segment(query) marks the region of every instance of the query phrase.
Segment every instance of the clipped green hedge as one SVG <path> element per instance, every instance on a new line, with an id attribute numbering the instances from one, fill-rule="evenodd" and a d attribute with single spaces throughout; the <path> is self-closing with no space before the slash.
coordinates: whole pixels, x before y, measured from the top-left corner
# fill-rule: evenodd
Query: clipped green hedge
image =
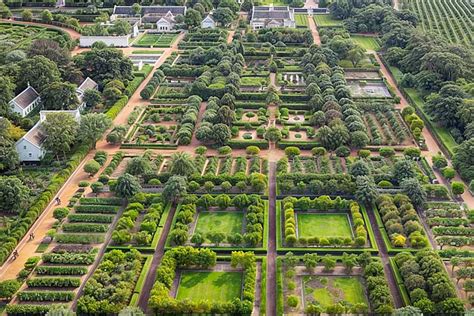
<path id="1" fill-rule="evenodd" d="M 24 291 L 18 293 L 17 297 L 21 302 L 26 301 L 32 301 L 41 302 L 45 301 L 56 302 L 56 301 L 63 302 L 72 301 L 74 298 L 74 292 L 70 291 Z"/>
<path id="2" fill-rule="evenodd" d="M 36 268 L 35 272 L 39 275 L 84 275 L 88 272 L 88 268 L 87 267 L 79 266 L 40 266 Z"/>
<path id="3" fill-rule="evenodd" d="M 81 197 L 79 201 L 81 205 L 109 205 L 118 206 L 122 205 L 123 201 L 121 198 L 113 197 L 106 198 L 102 197 Z"/>
<path id="4" fill-rule="evenodd" d="M 80 206 L 76 206 L 76 212 L 81 213 L 94 213 L 109 214 L 113 214 L 117 213 L 118 209 L 118 207 L 109 205 L 78 205 Z"/>
<path id="5" fill-rule="evenodd" d="M 65 232 L 78 232 L 103 233 L 108 231 L 109 225 L 100 224 L 92 223 L 66 223 L 62 225 L 62 230 Z"/>
<path id="6" fill-rule="evenodd" d="M 113 215 L 99 214 L 72 214 L 68 215 L 68 221 L 72 223 L 78 222 L 95 223 L 112 223 L 114 217 Z"/>
<path id="7" fill-rule="evenodd" d="M 3 263 L 16 246 L 19 240 L 25 235 L 29 228 L 48 205 L 65 182 L 77 168 L 82 160 L 89 151 L 90 145 L 86 144 L 78 147 L 70 158 L 64 169 L 63 169 L 53 176 L 48 186 L 30 207 L 27 212 L 22 213 L 19 218 L 21 225 L 16 225 L 12 228 L 8 237 L 6 240 L 0 239 L 0 263 Z"/>
<path id="8" fill-rule="evenodd" d="M 52 305 L 40 305 L 24 304 L 18 305 L 20 304 L 15 304 L 13 305 L 7 305 L 6 310 L 7 314 L 10 316 L 44 316 L 49 310 L 51 306 Z"/>
<path id="9" fill-rule="evenodd" d="M 304 150 L 309 150 L 315 147 L 319 147 L 320 145 L 320 143 L 315 141 L 309 142 L 288 141 L 279 141 L 278 144 L 278 148 L 283 149 L 294 146 Z"/>
<path id="10" fill-rule="evenodd" d="M 79 287 L 81 282 L 80 283 L 80 278 L 64 277 L 38 277 L 40 278 L 35 278 L 27 280 L 26 284 L 27 282 L 28 287 L 57 287 L 61 288 L 66 287 Z"/>
<path id="11" fill-rule="evenodd" d="M 120 98 L 105 114 L 111 119 L 115 119 L 120 112 L 126 105 L 128 101 L 128 97 L 125 95 Z"/>
<path id="12" fill-rule="evenodd" d="M 248 147 L 249 146 L 256 146 L 260 148 L 261 149 L 268 149 L 269 145 L 268 141 L 264 140 L 251 140 L 247 141 L 239 140 L 231 140 L 226 144 L 232 148 L 237 149 L 244 149 Z"/>
<path id="13" fill-rule="evenodd" d="M 103 243 L 105 239 L 103 235 L 94 235 L 68 234 L 58 234 L 55 236 L 55 240 L 59 243 L 68 244 L 94 244 Z"/>
<path id="14" fill-rule="evenodd" d="M 42 257 L 43 262 L 47 263 L 60 264 L 82 264 L 89 265 L 93 263 L 95 259 L 95 254 L 83 253 L 44 253 Z"/>

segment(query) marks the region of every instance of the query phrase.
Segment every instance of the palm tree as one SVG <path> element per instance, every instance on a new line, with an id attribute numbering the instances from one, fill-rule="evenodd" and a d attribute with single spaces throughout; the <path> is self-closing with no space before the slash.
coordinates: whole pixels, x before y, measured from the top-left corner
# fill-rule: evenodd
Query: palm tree
<path id="1" fill-rule="evenodd" d="M 192 160 L 190 155 L 188 153 L 182 152 L 178 152 L 174 154 L 171 156 L 170 167 L 169 169 L 171 174 L 176 175 L 184 176 L 188 176 L 194 173 L 195 171 L 195 167 Z"/>

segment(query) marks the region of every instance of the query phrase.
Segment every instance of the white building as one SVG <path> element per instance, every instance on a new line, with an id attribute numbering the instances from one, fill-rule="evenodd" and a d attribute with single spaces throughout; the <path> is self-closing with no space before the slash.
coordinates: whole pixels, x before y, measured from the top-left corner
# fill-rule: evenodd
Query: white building
<path id="1" fill-rule="evenodd" d="M 9 102 L 9 104 L 13 112 L 18 113 L 20 116 L 25 117 L 41 103 L 41 99 L 39 94 L 33 87 L 29 86 Z"/>
<path id="2" fill-rule="evenodd" d="M 91 78 L 87 77 L 76 90 L 77 97 L 79 101 L 80 106 L 79 104 L 78 110 L 82 110 L 86 107 L 86 103 L 83 101 L 83 97 L 86 90 L 92 89 L 94 90 L 98 90 L 98 84 L 94 81 Z"/>
<path id="3" fill-rule="evenodd" d="M 167 32 L 171 31 L 174 27 L 176 23 L 175 18 L 175 17 L 170 11 L 164 16 L 163 16 L 156 22 L 157 30 L 161 32 Z"/>
<path id="4" fill-rule="evenodd" d="M 282 27 L 295 28 L 296 26 L 293 9 L 292 9 L 287 6 L 253 6 L 251 14 L 251 19 L 250 23 L 253 30 L 256 30 L 266 28 L 271 28 Z"/>
<path id="5" fill-rule="evenodd" d="M 216 26 L 216 24 L 213 18 L 209 15 L 208 15 L 202 20 L 201 24 L 201 28 L 207 28 L 214 29 Z"/>
<path id="6" fill-rule="evenodd" d="M 135 14 L 132 6 L 114 6 L 113 12 L 110 17 L 110 21 L 121 20 L 126 20 L 132 22 L 137 22 L 141 25 L 143 23 L 156 24 L 159 30 L 164 31 L 168 31 L 174 28 L 175 24 L 175 18 L 178 14 L 184 16 L 186 13 L 186 6 L 142 6 L 139 14 Z"/>
<path id="7" fill-rule="evenodd" d="M 139 31 L 138 22 L 129 21 L 131 24 L 131 34 L 123 35 L 108 35 L 104 36 L 86 35 L 81 35 L 79 42 L 79 47 L 91 47 L 94 43 L 98 42 L 102 42 L 108 46 L 115 47 L 130 47 L 130 37 L 133 38 L 137 37 L 139 35 Z M 110 25 L 114 24 L 109 22 L 108 23 L 104 23 L 101 25 Z"/>
<path id="8" fill-rule="evenodd" d="M 36 162 L 40 161 L 43 157 L 45 153 L 43 146 L 46 136 L 42 129 L 42 123 L 47 119 L 47 115 L 51 113 L 57 113 L 61 112 L 70 114 L 78 122 L 80 122 L 80 113 L 78 108 L 77 110 L 55 111 L 40 111 L 40 120 L 20 139 L 16 142 L 15 146 L 20 158 L 20 162 Z"/>

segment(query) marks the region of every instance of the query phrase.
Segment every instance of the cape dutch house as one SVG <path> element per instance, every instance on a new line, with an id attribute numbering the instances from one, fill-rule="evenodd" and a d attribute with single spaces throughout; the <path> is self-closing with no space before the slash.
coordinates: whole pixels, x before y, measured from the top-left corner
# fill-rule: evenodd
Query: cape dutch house
<path id="1" fill-rule="evenodd" d="M 216 27 L 216 23 L 215 22 L 210 15 L 208 15 L 202 20 L 201 24 L 201 28 L 207 28 L 214 29 Z"/>
<path id="2" fill-rule="evenodd" d="M 15 146 L 20 158 L 20 162 L 36 162 L 40 161 L 43 157 L 45 153 L 43 146 L 46 136 L 42 129 L 42 123 L 46 120 L 49 113 L 59 113 L 57 112 L 67 113 L 74 117 L 75 120 L 79 122 L 80 120 L 80 113 L 79 108 L 75 110 L 61 111 L 40 111 L 40 120 L 20 139 L 16 142 Z"/>
<path id="3" fill-rule="evenodd" d="M 158 31 L 169 31 L 173 29 L 176 23 L 174 18 L 178 15 L 186 15 L 186 6 L 141 6 L 141 12 L 139 15 L 135 15 L 132 6 L 115 6 L 112 14 L 109 20 L 113 21 L 117 19 L 121 19 L 137 21 L 141 24 L 145 23 L 150 24 L 156 24 Z"/>
<path id="4" fill-rule="evenodd" d="M 94 90 L 98 90 L 98 84 L 94 81 L 91 78 L 87 77 L 76 90 L 76 93 L 79 100 L 79 105 L 78 110 L 83 110 L 86 106 L 86 104 L 84 100 L 83 102 L 83 97 L 86 90 L 92 89 Z"/>
<path id="5" fill-rule="evenodd" d="M 266 28 L 271 28 L 282 27 L 295 28 L 296 26 L 294 15 L 294 11 L 287 6 L 253 6 L 251 15 L 251 19 L 250 23 L 253 30 L 256 30 Z"/>
<path id="6" fill-rule="evenodd" d="M 9 102 L 9 104 L 13 112 L 18 113 L 20 116 L 25 117 L 41 103 L 41 99 L 39 94 L 33 87 L 29 86 Z"/>

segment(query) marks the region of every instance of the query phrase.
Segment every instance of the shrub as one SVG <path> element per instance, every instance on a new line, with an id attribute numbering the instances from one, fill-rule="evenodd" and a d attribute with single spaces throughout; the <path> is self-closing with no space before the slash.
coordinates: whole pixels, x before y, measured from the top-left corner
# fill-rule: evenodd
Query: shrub
<path id="1" fill-rule="evenodd" d="M 287 304 L 289 307 L 293 307 L 294 308 L 298 306 L 299 302 L 299 298 L 297 296 L 293 295 L 289 295 L 287 298 Z"/>
<path id="2" fill-rule="evenodd" d="M 335 150 L 335 154 L 339 157 L 348 157 L 350 154 L 350 149 L 346 146 L 340 146 Z"/>
<path id="3" fill-rule="evenodd" d="M 80 181 L 78 185 L 78 186 L 82 188 L 87 187 L 88 187 L 90 183 L 87 181 Z"/>
<path id="4" fill-rule="evenodd" d="M 386 158 L 393 157 L 395 155 L 395 151 L 394 148 L 390 147 L 384 147 L 379 149 L 379 155 Z"/>
<path id="5" fill-rule="evenodd" d="M 223 146 L 218 148 L 218 154 L 221 155 L 227 155 L 231 153 L 232 152 L 232 148 L 229 146 Z"/>
<path id="6" fill-rule="evenodd" d="M 444 177 L 449 180 L 453 179 L 455 176 L 455 170 L 453 168 L 449 167 L 446 167 L 442 169 L 443 178 Z"/>
<path id="7" fill-rule="evenodd" d="M 285 148 L 285 154 L 290 158 L 294 158 L 295 156 L 299 156 L 301 152 L 299 148 L 292 146 Z"/>
<path id="8" fill-rule="evenodd" d="M 89 160 L 84 166 L 84 171 L 89 174 L 90 178 L 91 177 L 98 172 L 101 166 L 98 162 L 94 160 Z"/>
<path id="9" fill-rule="evenodd" d="M 207 148 L 204 146 L 199 146 L 195 148 L 195 153 L 199 155 L 203 155 L 207 152 Z"/>
<path id="10" fill-rule="evenodd" d="M 366 150 L 362 149 L 358 151 L 358 153 L 359 157 L 364 158 L 366 158 L 370 156 L 370 150 Z"/>
<path id="11" fill-rule="evenodd" d="M 5 280 L 0 282 L 0 299 L 5 299 L 9 300 L 19 289 L 21 285 L 21 283 L 16 280 Z"/>
<path id="12" fill-rule="evenodd" d="M 58 207 L 60 208 L 56 208 L 53 212 L 53 217 L 57 220 L 62 221 L 69 213 L 69 209 L 65 207 Z"/>
<path id="13" fill-rule="evenodd" d="M 103 191 L 104 185 L 102 182 L 95 182 L 91 184 L 91 186 L 92 192 L 97 194 Z"/>
<path id="14" fill-rule="evenodd" d="M 246 149 L 246 153 L 249 155 L 258 155 L 260 152 L 260 148 L 259 148 L 256 146 L 248 146 Z"/>
<path id="15" fill-rule="evenodd" d="M 453 194 L 455 195 L 459 195 L 463 194 L 465 190 L 464 185 L 462 182 L 453 181 L 451 184 L 451 189 Z"/>

